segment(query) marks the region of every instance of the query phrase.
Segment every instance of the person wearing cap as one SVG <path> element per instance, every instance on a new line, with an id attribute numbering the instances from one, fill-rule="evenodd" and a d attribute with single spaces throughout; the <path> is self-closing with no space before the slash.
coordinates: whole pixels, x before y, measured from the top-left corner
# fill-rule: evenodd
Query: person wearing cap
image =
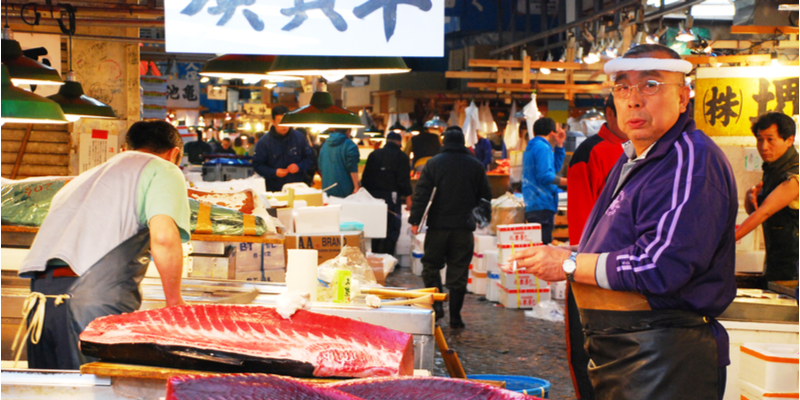
<path id="1" fill-rule="evenodd" d="M 402 150 L 409 156 L 413 155 L 412 164 L 412 169 L 419 171 L 429 159 L 439 153 L 442 146 L 440 136 L 444 130 L 439 124 L 430 123 L 434 120 L 426 122 L 423 128 L 418 134 L 413 136 L 406 142 L 406 147 Z"/>
<path id="2" fill-rule="evenodd" d="M 314 166 L 315 160 L 313 152 L 305 136 L 296 130 L 280 124 L 284 114 L 289 111 L 287 107 L 280 105 L 272 109 L 273 124 L 268 133 L 261 137 L 256 145 L 254 157 L 252 161 L 255 171 L 265 179 L 266 191 L 277 192 L 282 190 L 284 183 L 304 182 L 305 172 Z"/>
<path id="3" fill-rule="evenodd" d="M 469 265 L 472 258 L 474 247 L 473 232 L 476 226 L 473 210 L 478 209 L 482 211 L 485 217 L 490 207 L 491 191 L 485 169 L 465 145 L 464 135 L 459 127 L 453 126 L 446 130 L 443 137 L 444 144 L 440 153 L 432 158 L 425 164 L 414 192 L 409 220 L 413 234 L 417 234 L 424 213 L 430 201 L 430 207 L 427 213 L 427 232 L 425 236 L 422 277 L 426 287 L 435 287 L 442 291 L 441 269 L 447 265 L 446 282 L 450 297 L 449 304 L 450 326 L 453 330 L 465 327 L 461 314 L 468 281 Z M 444 311 L 440 303 L 433 303 L 437 319 L 444 317 Z"/>
<path id="4" fill-rule="evenodd" d="M 518 252 L 511 259 L 516 260 L 520 269 L 547 281 L 570 280 L 586 335 L 585 346 L 590 358 L 588 369 L 596 399 L 714 399 L 723 397 L 729 356 L 729 339 L 723 326 L 715 320 L 731 303 L 736 293 L 734 269 L 735 248 L 734 231 L 738 205 L 736 183 L 729 163 L 722 151 L 710 138 L 696 128 L 689 111 L 690 89 L 685 83 L 685 75 L 691 71 L 692 65 L 666 46 L 645 44 L 632 47 L 624 56 L 605 63 L 604 71 L 614 79 L 613 95 L 619 124 L 630 140 L 624 144 L 624 152 L 611 171 L 606 184 L 591 213 L 577 248 L 542 246 Z"/>
<path id="5" fill-rule="evenodd" d="M 385 239 L 372 239 L 372 252 L 393 255 L 401 231 L 402 199 L 406 197 L 406 203 L 410 209 L 412 190 L 410 180 L 410 168 L 408 156 L 401 149 L 402 137 L 399 133 L 390 132 L 387 136 L 385 146 L 369 154 L 362 176 L 362 185 L 373 197 L 383 199 L 387 204 L 387 230 Z"/>
<path id="6" fill-rule="evenodd" d="M 585 140 L 577 147 L 570 161 L 567 178 L 569 182 L 567 200 L 569 239 L 571 245 L 579 245 L 581 234 L 591 211 L 605 186 L 606 180 L 611 170 L 624 151 L 622 145 L 627 139 L 627 135 L 619 129 L 613 94 L 607 97 L 605 105 L 606 121 L 601 127 L 598 133 Z M 571 289 L 568 285 L 566 293 L 566 330 L 568 359 L 573 382 L 578 399 L 593 399 L 593 390 L 588 375 L 587 365 L 589 358 L 583 346 L 584 338 L 580 318 Z"/>
<path id="7" fill-rule="evenodd" d="M 766 250 L 765 266 L 766 268 L 761 288 L 766 289 L 769 281 L 798 280 L 798 246 L 800 242 L 798 235 L 798 153 L 793 145 L 797 128 L 791 117 L 777 112 L 770 112 L 759 117 L 751 129 L 757 140 L 757 148 L 763 161 L 763 181 L 747 190 L 744 207 L 750 216 L 741 223 L 736 232 L 736 240 L 741 239 L 762 223 Z"/>

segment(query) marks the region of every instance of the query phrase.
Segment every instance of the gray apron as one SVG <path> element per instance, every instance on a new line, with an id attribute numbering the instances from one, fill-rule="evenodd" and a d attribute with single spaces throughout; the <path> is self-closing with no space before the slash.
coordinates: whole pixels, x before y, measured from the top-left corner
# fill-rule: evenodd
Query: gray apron
<path id="1" fill-rule="evenodd" d="M 139 309 L 142 297 L 139 287 L 150 261 L 150 235 L 149 228 L 145 228 L 113 249 L 96 263 L 69 288 L 71 298 L 67 300 L 70 342 L 77 348 L 80 334 L 90 322 L 99 317 L 133 312 Z M 78 365 L 96 360 L 76 351 L 74 362 Z"/>

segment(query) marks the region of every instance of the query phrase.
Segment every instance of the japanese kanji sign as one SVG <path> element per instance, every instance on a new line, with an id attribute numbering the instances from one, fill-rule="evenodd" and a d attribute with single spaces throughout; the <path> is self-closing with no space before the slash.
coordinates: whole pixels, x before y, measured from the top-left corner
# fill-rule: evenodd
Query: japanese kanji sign
<path id="1" fill-rule="evenodd" d="M 277 55 L 372 56 L 399 56 L 442 57 L 444 53 L 444 0 L 165 0 L 165 19 L 167 52 L 260 54 Z"/>
<path id="2" fill-rule="evenodd" d="M 711 136 L 751 136 L 750 127 L 759 115 L 772 111 L 781 112 L 789 116 L 798 115 L 798 69 L 794 67 L 732 67 L 728 68 L 698 68 L 695 101 L 695 111 L 694 118 L 698 128 Z"/>
<path id="3" fill-rule="evenodd" d="M 168 80 L 166 85 L 167 89 L 167 107 L 171 109 L 174 108 L 181 108 L 190 109 L 199 107 L 199 97 L 200 93 L 199 82 L 198 80 L 183 79 L 174 79 L 172 80 Z"/>

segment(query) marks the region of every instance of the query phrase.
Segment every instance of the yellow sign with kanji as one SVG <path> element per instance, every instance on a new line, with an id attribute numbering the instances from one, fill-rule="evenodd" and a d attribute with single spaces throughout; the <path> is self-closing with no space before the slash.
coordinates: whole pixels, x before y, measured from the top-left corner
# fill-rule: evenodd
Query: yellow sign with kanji
<path id="1" fill-rule="evenodd" d="M 780 112 L 790 116 L 798 115 L 798 79 L 799 75 L 797 67 L 731 67 L 727 68 L 698 68 L 695 95 L 694 119 L 698 128 L 710 136 L 752 136 L 751 127 L 759 116 L 768 112 Z"/>

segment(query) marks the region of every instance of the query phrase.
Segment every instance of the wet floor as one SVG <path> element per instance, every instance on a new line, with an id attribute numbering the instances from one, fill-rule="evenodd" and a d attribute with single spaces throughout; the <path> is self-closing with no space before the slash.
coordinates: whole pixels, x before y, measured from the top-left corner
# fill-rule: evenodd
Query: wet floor
<path id="1" fill-rule="evenodd" d="M 467 327 L 462 330 L 451 330 L 447 325 L 448 317 L 439 320 L 449 347 L 456 351 L 466 373 L 471 374 L 517 375 L 530 376 L 548 380 L 551 384 L 549 399 L 574 399 L 575 397 L 566 357 L 565 328 L 564 323 L 556 323 L 524 316 L 523 310 L 508 309 L 486 300 L 483 296 L 468 294 L 462 312 L 462 317 Z M 410 268 L 398 268 L 387 277 L 386 285 L 410 288 L 418 288 L 423 286 L 422 278 L 412 274 Z M 449 376 L 438 350 L 435 356 L 435 376 Z"/>

